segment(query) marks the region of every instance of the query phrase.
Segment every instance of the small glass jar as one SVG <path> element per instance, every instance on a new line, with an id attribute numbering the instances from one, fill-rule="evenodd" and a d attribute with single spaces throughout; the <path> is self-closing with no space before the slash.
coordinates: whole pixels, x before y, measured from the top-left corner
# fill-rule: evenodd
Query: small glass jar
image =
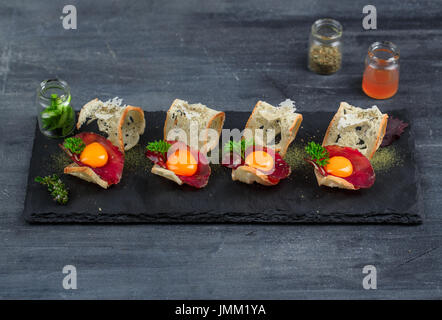
<path id="1" fill-rule="evenodd" d="M 73 133 L 75 125 L 75 113 L 71 105 L 71 95 L 69 86 L 65 81 L 57 79 L 51 79 L 40 82 L 40 86 L 37 91 L 37 114 L 40 131 L 45 135 L 52 138 L 63 138 Z"/>
<path id="2" fill-rule="evenodd" d="M 365 70 L 363 75 L 362 86 L 363 91 L 370 97 L 377 99 L 386 99 L 395 95 L 398 89 L 399 81 L 399 50 L 395 44 L 387 41 L 377 42 L 370 45 L 367 56 L 365 60 Z"/>
<path id="3" fill-rule="evenodd" d="M 343 29 L 341 24 L 336 20 L 326 18 L 328 19 L 320 19 L 314 22 L 311 28 L 309 43 L 308 66 L 310 70 L 317 73 L 326 75 L 335 73 L 341 68 L 342 60 L 342 41 L 341 41 Z"/>

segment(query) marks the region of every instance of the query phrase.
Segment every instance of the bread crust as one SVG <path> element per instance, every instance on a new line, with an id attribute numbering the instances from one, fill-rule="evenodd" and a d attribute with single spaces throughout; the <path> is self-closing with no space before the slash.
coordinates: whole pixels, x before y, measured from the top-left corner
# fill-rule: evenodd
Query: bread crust
<path id="1" fill-rule="evenodd" d="M 75 163 L 73 163 L 64 168 L 64 173 L 67 174 L 73 175 L 77 177 L 86 181 L 95 183 L 102 187 L 102 188 L 107 189 L 109 186 L 108 182 L 107 182 L 99 177 L 91 168 L 87 167 L 79 166 Z"/>
<path id="2" fill-rule="evenodd" d="M 313 169 L 319 186 L 324 185 L 330 187 L 336 187 L 344 189 L 355 190 L 357 190 L 356 189 L 353 184 L 352 184 L 344 179 L 331 175 L 323 176 L 317 169 Z"/>
<path id="3" fill-rule="evenodd" d="M 225 112 L 221 112 L 223 111 L 220 112 L 214 116 L 208 121 L 207 128 L 210 128 L 212 124 L 216 119 L 221 118 L 221 126 L 217 129 L 218 135 L 218 137 L 221 137 L 221 134 L 225 119 Z M 206 146 L 208 139 L 208 132 L 206 132 L 205 135 L 204 143 Z M 217 146 L 214 146 L 208 150 L 204 150 L 203 149 L 204 153 L 210 152 L 209 151 L 214 149 Z"/>
<path id="4" fill-rule="evenodd" d="M 378 133 L 375 145 L 376 147 L 370 154 L 369 160 L 370 159 L 374 156 L 374 155 L 377 150 L 380 146 L 382 142 L 385 135 L 388 122 L 388 114 L 385 114 L 382 119 L 380 127 Z"/>
<path id="5" fill-rule="evenodd" d="M 296 137 L 298 131 L 303 120 L 303 116 L 300 114 L 298 114 L 292 126 L 289 131 L 290 132 L 291 140 L 289 145 L 288 143 L 285 147 L 283 151 L 282 149 L 279 153 L 280 153 L 282 157 L 284 157 L 290 144 L 292 143 Z"/>
<path id="6" fill-rule="evenodd" d="M 253 116 L 257 109 L 258 105 L 262 103 L 262 102 L 260 99 L 255 105 L 246 123 L 245 128 L 248 128 L 250 124 L 250 122 Z"/>
<path id="7" fill-rule="evenodd" d="M 125 149 L 124 146 L 124 142 L 122 128 L 124 124 L 127 114 L 131 111 L 133 111 L 138 112 L 142 120 L 143 124 L 138 133 L 140 135 L 144 133 L 145 127 L 145 122 L 144 111 L 139 107 L 129 105 L 127 106 L 126 106 L 120 118 L 118 126 L 118 135 L 119 147 L 120 151 L 124 153 Z"/>

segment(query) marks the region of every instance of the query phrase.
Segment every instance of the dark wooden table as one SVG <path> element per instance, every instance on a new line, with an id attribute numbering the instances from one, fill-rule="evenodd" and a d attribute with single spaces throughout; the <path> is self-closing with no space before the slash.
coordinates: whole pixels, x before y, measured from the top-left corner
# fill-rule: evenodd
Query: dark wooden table
<path id="1" fill-rule="evenodd" d="M 441 298 L 442 187 L 442 110 L 442 8 L 442 1 L 374 1 L 378 14 L 378 30 L 364 31 L 362 27 L 362 8 L 368 1 L 180 1 L 70 1 L 78 10 L 78 30 L 64 30 L 60 18 L 65 1 L 2 1 L 0 7 L 0 298 L 228 298 L 273 299 L 317 298 Z M 375 104 L 386 110 L 405 108 L 413 111 L 419 165 L 425 197 L 425 222 L 420 226 L 372 225 L 100 225 L 31 226 L 22 220 L 25 187 L 36 119 L 35 92 L 40 81 L 56 76 L 70 83 L 76 110 L 92 98 L 123 97 L 127 103 L 141 106 L 146 110 L 165 110 L 176 97 L 229 110 L 250 110 L 259 98 L 275 104 L 289 97 L 295 100 L 299 111 L 336 110 L 341 100 L 364 107 Z M 393 99 L 375 102 L 363 94 L 360 88 L 364 57 L 369 44 L 377 40 L 391 40 L 401 48 L 401 75 L 399 92 Z M 315 19 L 328 16 L 338 19 L 344 26 L 345 49 L 343 69 L 333 76 L 317 76 L 306 69 L 306 53 L 309 28 Z M 65 290 L 62 286 L 62 267 L 69 264 L 75 265 L 78 273 L 78 290 Z M 364 290 L 362 268 L 370 264 L 376 266 L 378 274 L 378 290 Z"/>

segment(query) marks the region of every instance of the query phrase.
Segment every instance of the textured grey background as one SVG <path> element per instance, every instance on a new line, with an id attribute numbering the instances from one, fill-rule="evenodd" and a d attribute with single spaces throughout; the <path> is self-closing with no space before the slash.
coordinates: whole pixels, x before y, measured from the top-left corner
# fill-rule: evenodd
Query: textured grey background
<path id="1" fill-rule="evenodd" d="M 363 31 L 361 24 L 363 7 L 368 1 L 173 1 L 0 1 L 0 298 L 258 298 L 442 298 L 441 217 L 442 120 L 441 101 L 442 1 L 374 1 L 378 11 L 378 31 Z M 35 91 L 39 81 L 55 76 L 65 79 L 72 86 L 73 102 L 77 108 L 95 96 L 104 99 L 118 95 L 128 103 L 142 106 L 146 110 L 165 110 L 176 97 L 229 110 L 249 110 L 259 98 L 275 104 L 288 97 L 295 100 L 300 111 L 335 110 L 342 99 L 359 106 L 377 105 L 385 109 L 407 108 L 414 111 L 418 163 L 422 174 L 426 219 L 420 226 L 294 225 L 148 225 L 108 226 L 31 226 L 24 223 L 21 216 L 35 120 Z M 393 40 L 401 49 L 401 78 L 399 93 L 389 101 L 375 101 L 365 96 L 360 88 L 365 52 L 371 41 Z M 340 72 L 332 76 L 318 76 L 306 70 L 306 52 L 309 29 L 315 19 L 328 16 L 341 20 L 345 30 L 344 66 Z M 78 30 L 64 30 L 59 18 L 64 4 L 75 4 L 78 11 Z M 62 267 L 68 264 L 77 266 L 79 290 L 67 291 L 62 288 Z M 378 268 L 378 290 L 362 290 L 362 267 L 372 263 Z"/>

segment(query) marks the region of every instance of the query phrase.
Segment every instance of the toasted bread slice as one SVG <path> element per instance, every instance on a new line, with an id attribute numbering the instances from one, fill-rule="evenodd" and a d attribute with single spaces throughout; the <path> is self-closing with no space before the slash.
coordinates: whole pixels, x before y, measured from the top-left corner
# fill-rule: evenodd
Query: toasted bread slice
<path id="1" fill-rule="evenodd" d="M 272 186 L 276 184 L 274 183 L 273 183 L 269 180 L 268 176 L 262 173 L 258 170 L 252 167 L 246 166 L 241 166 L 236 169 L 232 169 L 232 180 L 235 181 L 240 181 L 249 184 L 256 182 L 263 185 L 268 186 Z"/>
<path id="2" fill-rule="evenodd" d="M 164 126 L 164 140 L 177 140 L 185 143 L 192 148 L 200 151 L 205 154 L 214 149 L 218 144 L 225 118 L 225 113 L 210 108 L 200 103 L 194 104 L 190 104 L 185 100 L 175 99 L 168 111 Z M 213 129 L 216 136 L 209 136 L 209 129 Z M 179 133 L 182 129 L 185 133 L 185 137 Z M 203 138 L 200 141 L 196 135 L 202 135 Z"/>
<path id="3" fill-rule="evenodd" d="M 145 128 L 145 120 L 143 110 L 139 107 L 121 105 L 122 100 L 117 98 L 104 102 L 96 98 L 90 101 L 81 108 L 77 123 L 77 130 L 87 121 L 88 125 L 91 121 L 97 120 L 99 130 L 106 133 L 109 140 L 123 152 L 128 150 L 135 146 L 138 142 L 140 137 L 144 132 Z"/>
<path id="4" fill-rule="evenodd" d="M 324 176 L 316 169 L 314 169 L 314 172 L 319 186 L 324 185 L 330 187 L 335 187 L 345 189 L 353 190 L 357 189 L 354 186 L 354 185 L 342 178 L 330 175 Z"/>
<path id="5" fill-rule="evenodd" d="M 385 134 L 388 120 L 388 114 L 383 114 L 376 106 L 366 109 L 353 106 L 345 102 L 341 102 L 340 106 L 330 123 L 324 137 L 323 146 L 330 145 L 338 145 L 357 149 L 365 156 L 370 160 L 379 147 Z"/>
<path id="6" fill-rule="evenodd" d="M 64 168 L 64 173 L 72 175 L 89 182 L 95 183 L 102 187 L 102 188 L 107 189 L 109 186 L 108 182 L 107 182 L 99 177 L 91 168 L 87 167 L 79 166 L 75 163 L 73 163 Z"/>
<path id="7" fill-rule="evenodd" d="M 152 173 L 163 177 L 172 181 L 173 181 L 179 185 L 182 185 L 183 183 L 181 179 L 172 171 L 161 167 L 161 166 L 155 164 L 152 168 L 151 171 Z"/>
<path id="8" fill-rule="evenodd" d="M 245 137 L 248 139 L 253 137 L 257 145 L 268 146 L 280 153 L 282 157 L 284 157 L 289 146 L 295 138 L 303 119 L 301 114 L 295 112 L 294 106 L 285 106 L 275 107 L 263 101 L 258 101 L 255 106 L 246 124 L 245 128 L 251 130 L 252 137 Z M 267 135 L 269 128 L 273 131 L 275 135 L 274 139 L 268 137 Z M 280 136 L 280 141 L 276 143 L 278 136 Z"/>

